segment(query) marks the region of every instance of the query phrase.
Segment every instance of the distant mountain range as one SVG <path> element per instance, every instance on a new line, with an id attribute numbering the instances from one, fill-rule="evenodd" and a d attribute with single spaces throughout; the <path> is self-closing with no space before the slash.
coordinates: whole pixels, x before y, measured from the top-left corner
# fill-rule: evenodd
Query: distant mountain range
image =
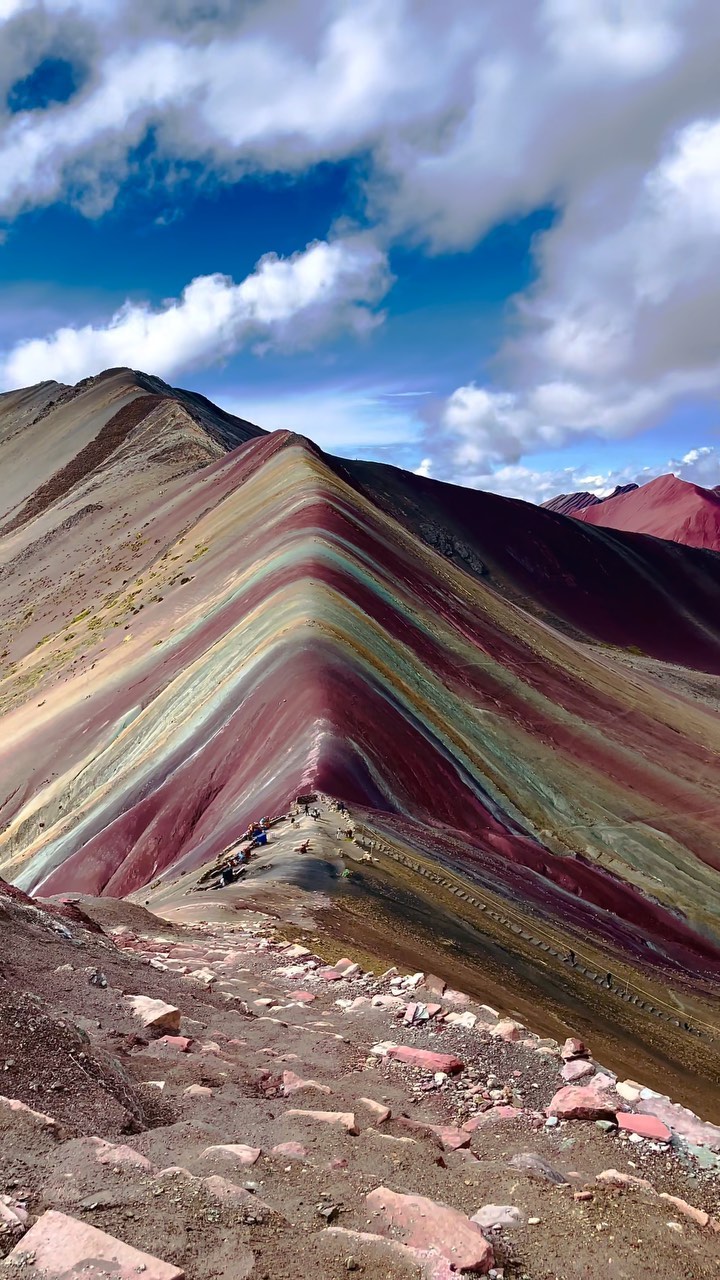
<path id="1" fill-rule="evenodd" d="M 612 493 L 603 499 L 590 491 L 580 491 L 569 494 L 561 494 L 541 504 L 545 508 L 567 515 L 574 515 L 586 508 L 603 503 L 621 494 L 630 492 L 638 488 L 637 484 L 632 483 L 624 486 L 616 486 Z"/>
<path id="2" fill-rule="evenodd" d="M 546 508 L 604 528 L 640 533 L 720 552 L 720 486 L 708 489 L 668 474 L 652 480 L 641 486 L 634 484 L 619 486 L 604 499 L 586 491 L 560 496 L 541 504 Z"/>

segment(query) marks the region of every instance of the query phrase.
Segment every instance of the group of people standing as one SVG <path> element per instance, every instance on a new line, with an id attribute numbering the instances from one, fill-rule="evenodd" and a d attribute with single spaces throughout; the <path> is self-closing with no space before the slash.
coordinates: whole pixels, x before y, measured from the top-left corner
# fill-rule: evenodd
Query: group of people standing
<path id="1" fill-rule="evenodd" d="M 240 846 L 236 848 L 227 861 L 219 867 L 219 879 L 208 884 L 199 886 L 207 889 L 214 888 L 219 889 L 230 885 L 237 881 L 243 874 L 250 859 L 253 850 L 268 845 L 267 830 L 271 824 L 271 820 L 267 817 L 263 817 L 257 822 L 250 823 L 248 827 L 242 836 Z"/>
<path id="2" fill-rule="evenodd" d="M 197 887 L 218 889 L 231 885 L 243 875 L 254 850 L 267 845 L 268 841 L 267 831 L 272 824 L 270 818 L 266 816 L 255 822 L 250 823 L 229 857 L 211 873 L 207 873 L 203 878 L 210 880 L 210 874 L 220 877 Z M 322 816 L 321 810 L 317 805 L 315 795 L 299 797 L 289 816 L 292 826 L 302 813 L 317 822 Z M 353 839 L 353 826 L 348 823 L 348 827 L 338 827 L 337 838 Z M 328 801 L 329 805 L 342 815 L 350 816 L 344 801 Z M 310 840 L 305 840 L 304 845 L 296 847 L 298 852 L 309 852 Z M 327 797 L 320 797 L 325 801 Z"/>

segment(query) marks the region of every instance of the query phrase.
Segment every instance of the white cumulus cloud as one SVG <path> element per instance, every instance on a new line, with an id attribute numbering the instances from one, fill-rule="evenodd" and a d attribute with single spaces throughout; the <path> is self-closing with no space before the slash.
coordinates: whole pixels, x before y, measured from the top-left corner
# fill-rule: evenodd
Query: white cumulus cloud
<path id="1" fill-rule="evenodd" d="M 621 201 L 612 181 L 600 181 L 594 186 L 592 208 L 571 201 L 559 223 L 544 236 L 538 250 L 540 271 L 537 282 L 517 301 L 518 324 L 501 357 L 510 377 L 507 389 L 464 384 L 449 395 L 442 414 L 436 451 L 449 475 L 487 474 L 498 464 L 515 464 L 525 455 L 585 437 L 621 438 L 658 423 L 678 402 L 720 394 L 720 357 L 716 337 L 720 324 L 720 276 L 716 270 L 720 230 L 720 117 L 691 123 L 676 134 L 657 163 Z"/>
<path id="2" fill-rule="evenodd" d="M 495 467 L 489 472 L 466 474 L 465 483 L 477 488 L 536 503 L 542 503 L 563 493 L 590 492 L 605 498 L 619 485 L 631 483 L 642 484 L 661 475 L 672 473 L 689 482 L 708 488 L 720 485 L 720 447 L 703 445 L 678 456 L 667 457 L 651 465 L 632 465 L 594 473 L 582 466 L 557 466 L 539 470 L 520 463 L 506 463 Z M 416 470 L 416 474 L 443 479 L 444 463 L 436 467 L 432 458 L 425 458 Z"/>
<path id="3" fill-rule="evenodd" d="M 20 52 L 27 71 L 29 26 L 37 33 L 37 61 L 48 53 L 48 29 L 84 31 L 91 72 L 82 90 L 64 104 L 14 117 L 0 114 L 0 214 L 67 197 L 94 213 L 113 200 L 137 145 L 151 130 L 157 155 L 172 160 L 194 160 L 223 181 L 251 171 L 295 172 L 319 161 L 366 155 L 372 206 L 390 228 L 428 238 L 439 248 L 469 246 L 494 222 L 544 203 L 574 200 L 600 175 L 614 173 L 632 185 L 652 166 L 667 135 L 718 107 L 717 67 L 720 42 L 715 0 L 624 0 L 455 0 L 451 6 L 393 0 L 262 0 L 245 5 L 219 0 L 0 0 L 7 65 L 0 75 L 6 81 Z"/>
<path id="4" fill-rule="evenodd" d="M 468 367 L 427 434 L 434 474 L 464 481 L 521 465 L 528 454 L 595 437 L 618 438 L 653 427 L 677 405 L 720 394 L 720 275 L 716 269 L 720 221 L 720 27 L 715 0 L 455 0 L 447 6 L 413 0 L 165 0 L 0 0 L 0 100 L 45 57 L 59 54 L 82 65 L 78 91 L 65 103 L 15 114 L 0 106 L 0 217 L 9 222 L 24 210 L 65 200 L 92 217 L 110 208 L 129 175 L 161 183 L 163 173 L 193 172 L 227 183 L 250 174 L 298 174 L 323 161 L 356 160 L 376 243 L 412 242 L 436 253 L 470 249 L 496 224 L 551 205 L 557 218 L 535 244 L 536 280 L 512 305 L 511 338 L 501 343 L 491 382 Z M 241 286 L 216 275 L 191 283 L 180 300 L 161 309 L 129 304 L 105 326 L 59 330 L 43 342 L 22 344 L 5 355 L 4 376 L 15 381 L 134 359 L 164 374 L 226 354 L 245 341 L 293 342 L 323 331 L 326 315 L 357 328 L 372 322 L 373 298 L 362 293 L 362 280 L 329 286 L 307 304 L 299 262 L 286 278 L 262 267 Z M 270 286 L 284 294 L 274 314 Z M 338 304 L 324 305 L 337 287 Z"/>
<path id="5" fill-rule="evenodd" d="M 71 383 L 112 366 L 142 367 L 165 378 L 189 367 L 215 363 L 250 342 L 281 347 L 303 347 L 346 328 L 362 334 L 382 319 L 373 308 L 391 283 L 385 256 L 364 234 L 328 242 L 320 241 L 285 259 L 269 253 L 258 262 L 255 271 L 238 284 L 219 274 L 198 277 L 188 284 L 180 298 L 155 308 L 146 303 L 128 302 L 104 324 L 60 328 L 46 337 L 20 342 L 0 357 L 0 385 L 6 389 L 50 379 Z"/>

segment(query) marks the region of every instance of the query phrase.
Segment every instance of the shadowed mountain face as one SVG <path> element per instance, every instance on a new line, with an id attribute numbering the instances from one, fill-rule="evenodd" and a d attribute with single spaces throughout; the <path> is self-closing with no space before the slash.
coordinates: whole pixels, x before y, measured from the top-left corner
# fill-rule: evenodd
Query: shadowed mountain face
<path id="1" fill-rule="evenodd" d="M 346 801 L 384 841 L 456 871 L 571 937 L 593 937 L 611 954 L 654 960 L 670 971 L 712 981 L 720 975 L 718 715 L 699 693 L 720 669 L 720 556 L 679 544 L 598 528 L 517 501 L 447 486 L 390 468 L 330 458 L 305 439 L 285 432 L 265 433 L 157 380 L 120 369 L 70 389 L 47 384 L 0 398 L 0 714 L 0 870 L 20 886 L 46 896 L 71 890 L 122 897 L 155 880 L 185 876 L 213 860 L 259 814 L 283 811 L 297 794 L 315 788 Z M 681 696 L 664 682 L 665 663 L 685 664 L 688 683 Z"/>

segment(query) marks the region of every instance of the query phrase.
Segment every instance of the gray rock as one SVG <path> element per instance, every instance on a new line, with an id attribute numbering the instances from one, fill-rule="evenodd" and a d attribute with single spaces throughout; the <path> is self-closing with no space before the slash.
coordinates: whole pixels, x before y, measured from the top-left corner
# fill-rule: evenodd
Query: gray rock
<path id="1" fill-rule="evenodd" d="M 500 1205 L 489 1204 L 482 1206 L 470 1219 L 482 1228 L 488 1230 L 494 1227 L 509 1227 L 523 1224 L 525 1217 L 523 1211 L 513 1205 Z"/>
<path id="2" fill-rule="evenodd" d="M 532 1177 L 558 1185 L 565 1185 L 568 1180 L 564 1175 L 554 1168 L 542 1157 L 536 1154 L 527 1152 L 516 1155 L 510 1161 L 511 1167 Z"/>

